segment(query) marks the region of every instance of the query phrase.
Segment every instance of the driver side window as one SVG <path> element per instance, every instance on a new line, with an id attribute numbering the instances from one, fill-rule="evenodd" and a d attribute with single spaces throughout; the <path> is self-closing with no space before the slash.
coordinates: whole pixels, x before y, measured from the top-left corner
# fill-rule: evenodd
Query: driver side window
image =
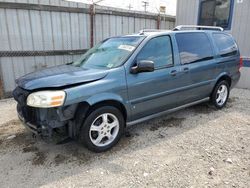
<path id="1" fill-rule="evenodd" d="M 171 65 L 173 65 L 173 60 L 172 49 L 171 40 L 169 36 L 161 36 L 152 39 L 145 45 L 139 53 L 137 57 L 137 61 L 144 60 L 149 60 L 154 62 L 155 68 L 156 69 L 167 67 Z"/>

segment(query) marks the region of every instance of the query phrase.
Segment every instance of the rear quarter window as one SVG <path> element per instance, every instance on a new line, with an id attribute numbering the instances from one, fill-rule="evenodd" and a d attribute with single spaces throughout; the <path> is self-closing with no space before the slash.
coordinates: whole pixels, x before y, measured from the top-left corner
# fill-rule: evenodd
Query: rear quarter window
<path id="1" fill-rule="evenodd" d="M 224 57 L 234 55 L 236 55 L 238 50 L 237 47 L 237 46 L 233 38 L 229 35 L 221 33 L 213 33 L 213 38 L 217 47 L 219 51 L 219 54 Z"/>
<path id="2" fill-rule="evenodd" d="M 213 52 L 212 47 L 210 41 L 208 37 L 205 33 L 177 33 L 176 35 L 176 39 L 179 51 L 180 59 L 182 64 L 186 64 L 198 62 L 205 60 L 208 60 L 213 58 Z"/>

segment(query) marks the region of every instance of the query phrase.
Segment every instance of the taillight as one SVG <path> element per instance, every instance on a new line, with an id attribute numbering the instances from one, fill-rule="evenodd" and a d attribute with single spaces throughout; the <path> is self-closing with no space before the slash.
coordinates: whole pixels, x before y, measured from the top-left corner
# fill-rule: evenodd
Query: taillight
<path id="1" fill-rule="evenodd" d="M 239 69 L 243 67 L 243 59 L 244 58 L 240 57 L 239 68 Z"/>

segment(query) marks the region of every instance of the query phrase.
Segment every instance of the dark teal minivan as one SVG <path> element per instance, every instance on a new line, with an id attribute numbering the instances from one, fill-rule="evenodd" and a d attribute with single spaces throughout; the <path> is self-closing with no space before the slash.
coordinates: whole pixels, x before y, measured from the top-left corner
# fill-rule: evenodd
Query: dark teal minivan
<path id="1" fill-rule="evenodd" d="M 240 77 L 241 57 L 237 46 L 232 36 L 218 27 L 194 26 L 180 26 L 171 31 L 143 30 L 137 34 L 108 38 L 89 50 L 77 61 L 63 65 L 46 69 L 26 75 L 16 80 L 17 86 L 13 93 L 14 98 L 18 102 L 17 107 L 19 117 L 23 124 L 33 132 L 44 137 L 51 137 L 60 134 L 79 140 L 89 149 L 96 152 L 100 152 L 108 150 L 118 142 L 127 126 L 142 122 L 201 102 L 210 101 L 216 108 L 221 109 L 226 105 L 230 91 L 238 81 Z"/>

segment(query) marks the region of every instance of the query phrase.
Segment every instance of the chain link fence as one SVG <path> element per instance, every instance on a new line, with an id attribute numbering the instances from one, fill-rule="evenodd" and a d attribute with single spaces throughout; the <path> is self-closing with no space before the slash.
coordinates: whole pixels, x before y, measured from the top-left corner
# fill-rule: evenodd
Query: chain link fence
<path id="1" fill-rule="evenodd" d="M 0 24 L 1 32 L 0 39 L 1 43 L 0 48 L 0 96 L 10 96 L 12 91 L 15 87 L 15 79 L 26 74 L 43 68 L 67 63 L 76 60 L 83 54 L 93 45 L 108 37 L 113 36 L 135 33 L 144 28 L 153 29 L 159 28 L 162 29 L 172 29 L 175 24 L 175 18 L 170 16 L 162 16 L 160 19 L 159 15 L 153 14 L 130 11 L 105 7 L 96 7 L 92 13 L 89 5 L 78 3 L 67 2 L 59 0 L 55 1 L 41 1 L 42 4 L 18 3 L 22 0 L 16 0 L 16 2 L 0 2 L 0 15 L 1 19 Z"/>

